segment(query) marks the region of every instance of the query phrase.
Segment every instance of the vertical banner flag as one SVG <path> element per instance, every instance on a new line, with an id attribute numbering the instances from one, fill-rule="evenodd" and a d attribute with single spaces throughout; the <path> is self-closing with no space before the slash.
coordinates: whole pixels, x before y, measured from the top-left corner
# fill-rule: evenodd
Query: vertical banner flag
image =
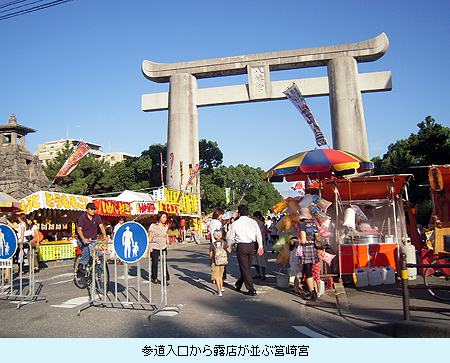
<path id="1" fill-rule="evenodd" d="M 287 97 L 301 113 L 307 122 L 310 126 L 315 136 L 317 145 L 319 146 L 328 145 L 328 143 L 315 119 L 310 110 L 307 104 L 298 87 L 294 81 L 287 89 L 283 92 Z"/>
<path id="2" fill-rule="evenodd" d="M 163 171 L 163 156 L 161 152 L 160 154 L 160 168 L 161 178 L 162 186 L 164 186 Z"/>
<path id="3" fill-rule="evenodd" d="M 230 202 L 230 194 L 231 188 L 225 188 L 226 204 L 228 205 Z"/>
<path id="4" fill-rule="evenodd" d="M 183 169 L 183 161 L 180 161 L 180 191 L 182 186 L 184 176 Z"/>
<path id="5" fill-rule="evenodd" d="M 77 145 L 63 165 L 55 177 L 55 179 L 59 177 L 68 176 L 75 168 L 80 160 L 86 155 L 92 151 L 87 144 L 82 141 L 77 144 Z"/>
<path id="6" fill-rule="evenodd" d="M 173 168 L 174 158 L 174 154 L 172 153 L 170 153 L 170 176 L 172 180 L 173 178 Z"/>
<path id="7" fill-rule="evenodd" d="M 239 201 L 238 200 L 237 206 L 239 206 L 245 195 L 245 191 L 242 196 Z"/>
<path id="8" fill-rule="evenodd" d="M 199 169 L 199 164 L 196 164 L 192 170 L 191 174 L 190 175 L 189 179 L 186 185 L 185 190 L 187 190 L 189 186 L 193 181 L 193 180 Z"/>

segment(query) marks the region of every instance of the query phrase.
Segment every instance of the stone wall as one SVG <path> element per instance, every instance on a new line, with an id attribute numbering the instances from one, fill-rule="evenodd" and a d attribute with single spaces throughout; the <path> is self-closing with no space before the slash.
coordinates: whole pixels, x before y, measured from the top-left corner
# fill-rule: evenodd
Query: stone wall
<path id="1" fill-rule="evenodd" d="M 43 190 L 47 190 L 50 183 L 44 172 L 39 160 L 37 156 L 32 155 L 27 149 L 18 145 L 9 145 L 7 146 L 0 146 L 0 191 L 10 195 L 19 200 L 37 191 Z"/>

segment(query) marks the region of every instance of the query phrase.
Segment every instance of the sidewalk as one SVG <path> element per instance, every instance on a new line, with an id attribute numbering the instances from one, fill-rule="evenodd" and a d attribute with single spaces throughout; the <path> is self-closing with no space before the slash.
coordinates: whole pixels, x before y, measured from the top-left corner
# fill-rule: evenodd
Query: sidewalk
<path id="1" fill-rule="evenodd" d="M 336 296 L 341 316 L 364 329 L 368 329 L 392 337 L 414 337 L 418 338 L 433 337 L 450 337 L 450 313 L 419 311 L 410 310 L 411 321 L 404 320 L 402 281 L 398 278 L 395 284 L 388 285 L 370 286 L 359 288 L 353 285 L 344 286 L 340 284 L 335 284 Z M 410 296 L 410 306 L 450 309 L 450 302 L 440 301 L 435 298 L 426 290 L 409 290 Z M 414 280 L 409 280 L 410 285 L 423 284 L 423 279 L 420 275 Z"/>

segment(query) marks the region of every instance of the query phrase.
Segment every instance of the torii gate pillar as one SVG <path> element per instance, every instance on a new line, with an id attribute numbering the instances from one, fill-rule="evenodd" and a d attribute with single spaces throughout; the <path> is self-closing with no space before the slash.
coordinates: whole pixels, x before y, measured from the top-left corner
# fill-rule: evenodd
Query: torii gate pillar
<path id="1" fill-rule="evenodd" d="M 169 113 L 168 122 L 167 155 L 168 165 L 166 173 L 166 184 L 170 187 L 182 190 L 185 186 L 184 184 L 189 177 L 188 172 L 190 163 L 194 167 L 199 161 L 199 144 L 198 121 L 197 94 L 197 80 L 193 75 L 186 73 L 178 73 L 170 76 L 169 87 Z M 173 155 L 173 165 L 170 165 L 170 155 Z M 181 178 L 181 168 L 185 177 Z"/>
<path id="2" fill-rule="evenodd" d="M 370 159 L 361 92 L 358 83 L 358 76 L 357 61 L 352 57 L 346 56 L 342 56 L 331 59 L 327 64 L 330 95 L 329 96 L 332 119 L 332 131 L 333 149 L 345 150 Z"/>

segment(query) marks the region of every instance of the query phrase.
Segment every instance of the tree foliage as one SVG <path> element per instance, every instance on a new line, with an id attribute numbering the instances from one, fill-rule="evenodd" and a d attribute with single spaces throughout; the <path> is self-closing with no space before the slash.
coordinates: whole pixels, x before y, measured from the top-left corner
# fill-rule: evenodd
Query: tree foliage
<path id="1" fill-rule="evenodd" d="M 137 158 L 128 159 L 122 162 L 116 163 L 111 169 L 111 177 L 112 187 L 111 192 L 121 192 L 125 190 L 144 190 L 152 187 L 151 182 L 153 167 L 152 169 L 153 161 L 149 155 L 142 155 Z"/>
<path id="2" fill-rule="evenodd" d="M 227 167 L 222 166 L 223 155 L 216 142 L 201 139 L 199 143 L 199 152 L 202 207 L 202 211 L 207 213 L 218 207 L 231 210 L 236 209 L 239 200 L 245 192 L 242 203 L 247 204 L 251 212 L 258 210 L 264 213 L 283 198 L 271 183 L 263 181 L 264 170 L 246 165 L 231 166 Z M 138 157 L 119 162 L 111 167 L 104 161 L 96 159 L 91 153 L 83 158 L 69 176 L 59 178 L 54 182 L 61 186 L 63 192 L 74 194 L 80 194 L 89 195 L 115 192 L 119 193 L 125 190 L 147 190 L 161 186 L 161 153 L 166 158 L 167 144 L 153 144 Z M 48 163 L 44 170 L 51 181 L 74 149 L 67 144 L 65 148 L 58 153 L 57 157 Z M 230 188 L 232 199 L 230 204 L 226 205 L 225 194 L 225 188 Z M 165 161 L 162 168 L 167 167 Z"/>
<path id="3" fill-rule="evenodd" d="M 219 207 L 225 210 L 232 210 L 237 208 L 237 203 L 244 194 L 241 204 L 246 204 L 251 212 L 259 210 L 264 214 L 268 209 L 283 199 L 280 194 L 271 183 L 263 181 L 263 177 L 264 171 L 260 168 L 254 168 L 247 165 L 238 164 L 240 165 L 234 166 L 214 168 L 210 174 L 203 175 L 201 181 L 201 188 L 202 210 L 207 213 Z M 226 201 L 225 188 L 230 188 L 231 202 L 227 205 Z"/>
<path id="4" fill-rule="evenodd" d="M 409 193 L 410 201 L 419 205 L 419 209 L 421 212 L 420 221 L 423 225 L 428 223 L 431 210 L 431 204 L 428 186 L 428 168 L 411 168 L 411 167 L 435 165 L 442 165 L 450 163 L 450 128 L 438 124 L 431 116 L 427 116 L 424 121 L 418 123 L 419 130 L 417 134 L 412 134 L 406 139 L 399 140 L 395 143 L 389 145 L 387 153 L 382 158 L 378 157 L 373 159 L 375 166 L 374 175 L 393 174 L 414 174 L 414 179 L 410 184 Z"/>

